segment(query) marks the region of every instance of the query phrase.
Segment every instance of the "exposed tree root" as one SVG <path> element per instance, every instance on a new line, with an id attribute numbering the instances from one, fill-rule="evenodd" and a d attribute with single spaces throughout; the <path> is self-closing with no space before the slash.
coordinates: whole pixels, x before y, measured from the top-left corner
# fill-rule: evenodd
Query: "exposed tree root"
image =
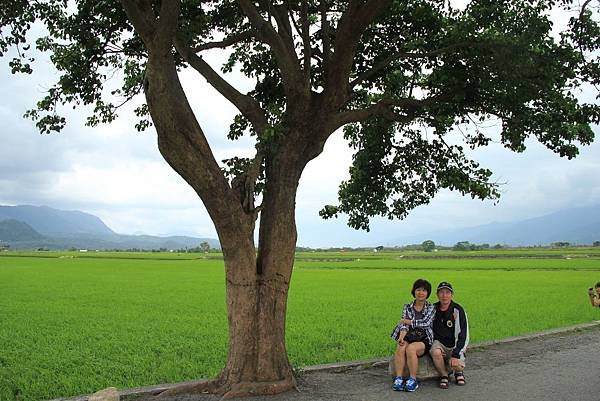
<path id="1" fill-rule="evenodd" d="M 188 394 L 223 394 L 223 386 L 221 381 L 218 378 L 216 379 L 199 381 L 181 385 L 172 388 L 164 391 L 156 395 L 155 398 L 159 400 L 164 398 L 171 397 Z"/>
<path id="2" fill-rule="evenodd" d="M 222 395 L 221 400 L 227 400 L 232 398 L 265 395 L 273 395 L 297 388 L 294 378 L 284 380 L 269 382 L 242 382 L 229 385 L 219 378 L 210 380 L 193 382 L 177 386 L 162 392 L 156 395 L 155 399 L 160 400 L 181 395 L 204 394 L 209 394 Z"/>
<path id="3" fill-rule="evenodd" d="M 272 395 L 284 392 L 296 388 L 295 380 L 293 378 L 284 380 L 269 382 L 246 382 L 236 383 L 231 386 L 230 390 L 224 394 L 221 400 L 225 400 L 237 397 L 242 397 L 264 395 Z"/>

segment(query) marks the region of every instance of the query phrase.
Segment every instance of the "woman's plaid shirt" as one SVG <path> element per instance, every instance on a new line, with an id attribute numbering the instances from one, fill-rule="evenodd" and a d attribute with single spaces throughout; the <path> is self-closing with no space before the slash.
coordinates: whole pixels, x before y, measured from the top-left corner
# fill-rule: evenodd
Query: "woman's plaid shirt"
<path id="1" fill-rule="evenodd" d="M 410 327 L 420 327 L 425 329 L 430 347 L 433 342 L 433 338 L 432 323 L 435 316 L 435 306 L 427 301 L 426 300 L 422 311 L 423 315 L 422 319 L 415 319 L 414 301 L 411 303 L 403 305 L 402 319 L 408 319 L 412 320 L 412 325 L 407 325 L 400 323 L 395 327 L 391 335 L 394 340 L 398 341 L 399 337 L 401 331 L 408 331 Z"/>

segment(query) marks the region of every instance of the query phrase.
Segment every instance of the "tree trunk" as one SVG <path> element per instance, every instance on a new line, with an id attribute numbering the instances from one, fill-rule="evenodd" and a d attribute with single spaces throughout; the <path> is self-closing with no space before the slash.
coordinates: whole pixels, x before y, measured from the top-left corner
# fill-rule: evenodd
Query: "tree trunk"
<path id="1" fill-rule="evenodd" d="M 213 380 L 186 385 L 169 390 L 159 396 L 167 398 L 174 395 L 206 392 L 222 394 L 224 399 L 236 397 L 277 394 L 295 388 L 296 384 L 292 368 L 289 362 L 285 342 L 285 323 L 289 280 L 293 266 L 293 253 L 295 246 L 295 229 L 291 226 L 277 227 L 275 231 L 288 233 L 284 244 L 276 237 L 268 236 L 266 240 L 268 244 L 267 248 L 274 250 L 269 258 L 261 258 L 261 251 L 257 256 L 252 238 L 252 232 L 242 228 L 236 236 L 221 239 L 226 271 L 226 297 L 229 328 L 229 350 L 226 364 L 222 372 Z M 292 257 L 286 256 L 291 253 Z"/>
<path id="2" fill-rule="evenodd" d="M 285 328 L 287 299 L 297 238 L 295 220 L 295 197 L 301 172 L 306 163 L 289 151 L 297 142 L 288 140 L 283 149 L 266 159 L 266 186 L 263 196 L 258 253 L 255 248 L 253 237 L 255 217 L 254 211 L 245 211 L 239 198 L 224 178 L 212 154 L 201 129 L 197 123 L 181 87 L 170 54 L 150 56 L 146 74 L 146 94 L 152 117 L 157 129 L 159 148 L 166 160 L 198 193 L 212 218 L 219 236 L 225 261 L 226 277 L 226 292 L 229 326 L 229 351 L 225 369 L 213 380 L 180 387 L 162 393 L 164 397 L 184 393 L 211 392 L 223 394 L 227 397 L 278 393 L 294 388 L 296 384 L 288 358 L 285 343 Z"/>
<path id="3" fill-rule="evenodd" d="M 239 263 L 246 263 L 229 256 L 229 249 L 224 248 L 226 271 L 230 345 L 227 364 L 220 377 L 228 388 L 227 396 L 235 396 L 265 394 L 274 394 L 294 388 L 296 384 L 287 354 L 285 342 L 285 327 L 288 291 L 292 270 L 297 236 L 295 222 L 295 197 L 300 173 L 288 161 L 282 162 L 267 162 L 267 180 L 261 216 L 258 253 L 251 270 L 248 265 L 243 267 Z"/>
<path id="4" fill-rule="evenodd" d="M 219 378 L 221 382 L 221 391 L 225 391 L 227 396 L 237 396 L 267 394 L 275 394 L 295 387 L 295 381 L 288 359 L 285 344 L 285 320 L 288 286 L 287 282 L 275 283 L 265 279 L 258 273 L 252 283 L 235 277 L 235 268 L 231 274 L 227 273 L 227 300 L 229 324 L 229 351 L 226 366 Z"/>

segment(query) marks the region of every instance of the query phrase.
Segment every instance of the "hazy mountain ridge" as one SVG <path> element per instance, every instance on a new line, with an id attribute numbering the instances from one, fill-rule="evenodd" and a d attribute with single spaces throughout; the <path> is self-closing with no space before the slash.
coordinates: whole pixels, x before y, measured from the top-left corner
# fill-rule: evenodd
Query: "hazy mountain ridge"
<path id="1" fill-rule="evenodd" d="M 161 249 L 181 249 L 198 247 L 201 242 L 206 241 L 214 248 L 221 248 L 218 240 L 211 238 L 200 238 L 188 236 L 174 236 L 162 237 L 147 235 L 128 235 L 115 233 L 97 216 L 79 211 L 67 211 L 55 209 L 45 206 L 0 206 L 0 239 L 10 245 L 11 249 L 32 249 L 45 248 L 53 250 L 76 248 L 81 249 Z"/>
<path id="2" fill-rule="evenodd" d="M 91 214 L 78 211 L 66 211 L 43 206 L 19 205 L 21 206 L 0 206 L 0 220 L 13 219 L 26 223 L 42 235 L 48 235 L 52 236 L 64 234 L 73 234 L 82 233 L 107 235 L 116 234 L 99 218 Z"/>
<path id="3" fill-rule="evenodd" d="M 518 221 L 506 223 L 493 223 L 477 226 L 429 233 L 418 236 L 412 236 L 405 239 L 398 239 L 397 243 L 419 243 L 427 239 L 433 240 L 436 244 L 447 245 L 453 245 L 460 241 L 467 241 L 478 244 L 504 244 L 514 246 L 548 245 L 557 242 L 567 242 L 580 245 L 591 244 L 596 241 L 600 241 L 600 205 L 566 209 L 545 215 Z"/>
<path id="4" fill-rule="evenodd" d="M 0 241 L 8 242 L 9 241 L 20 241 L 39 240 L 43 240 L 44 236 L 37 232 L 29 225 L 21 221 L 13 219 L 9 219 L 0 221 Z"/>

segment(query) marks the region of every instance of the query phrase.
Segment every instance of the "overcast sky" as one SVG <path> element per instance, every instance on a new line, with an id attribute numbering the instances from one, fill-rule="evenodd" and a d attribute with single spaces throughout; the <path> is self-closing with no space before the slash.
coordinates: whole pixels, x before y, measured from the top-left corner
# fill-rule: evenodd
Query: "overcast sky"
<path id="1" fill-rule="evenodd" d="M 86 109 L 78 109 L 68 113 L 68 126 L 61 134 L 40 135 L 33 122 L 22 118 L 23 113 L 40 99 L 56 77 L 49 63 L 41 60 L 31 76 L 12 76 L 5 59 L 0 59 L 0 121 L 0 205 L 43 205 L 66 210 L 80 210 L 97 215 L 117 233 L 143 233 L 157 235 L 182 234 L 216 238 L 215 230 L 200 200 L 187 184 L 165 163 L 158 151 L 154 129 L 139 134 L 133 126 L 137 119 L 126 109 L 115 123 L 94 128 L 84 127 Z M 419 207 L 404 221 L 373 219 L 370 234 L 346 227 L 344 218 L 323 221 L 317 214 L 324 204 L 335 204 L 339 182 L 347 177 L 352 153 L 338 132 L 330 138 L 322 155 L 310 163 L 302 176 L 297 198 L 298 245 L 316 247 L 346 246 L 401 245 L 401 238 L 441 230 L 496 222 L 507 222 L 538 216 L 566 208 L 600 204 L 600 141 L 582 149 L 579 157 L 570 161 L 561 158 L 532 140 L 524 154 L 514 154 L 497 143 L 476 151 L 472 156 L 495 173 L 494 180 L 505 183 L 501 200 L 497 205 L 465 198 L 456 193 L 441 192 L 431 204 Z M 247 139 L 231 143 L 225 136 L 235 110 L 194 73 L 186 72 L 183 78 L 191 102 L 218 160 L 228 157 L 252 155 L 253 144 Z M 233 77 L 239 89 L 245 89 L 241 77 Z M 218 67 L 219 56 L 213 53 L 213 66 Z M 593 128 L 597 136 L 600 132 L 597 126 Z"/>

